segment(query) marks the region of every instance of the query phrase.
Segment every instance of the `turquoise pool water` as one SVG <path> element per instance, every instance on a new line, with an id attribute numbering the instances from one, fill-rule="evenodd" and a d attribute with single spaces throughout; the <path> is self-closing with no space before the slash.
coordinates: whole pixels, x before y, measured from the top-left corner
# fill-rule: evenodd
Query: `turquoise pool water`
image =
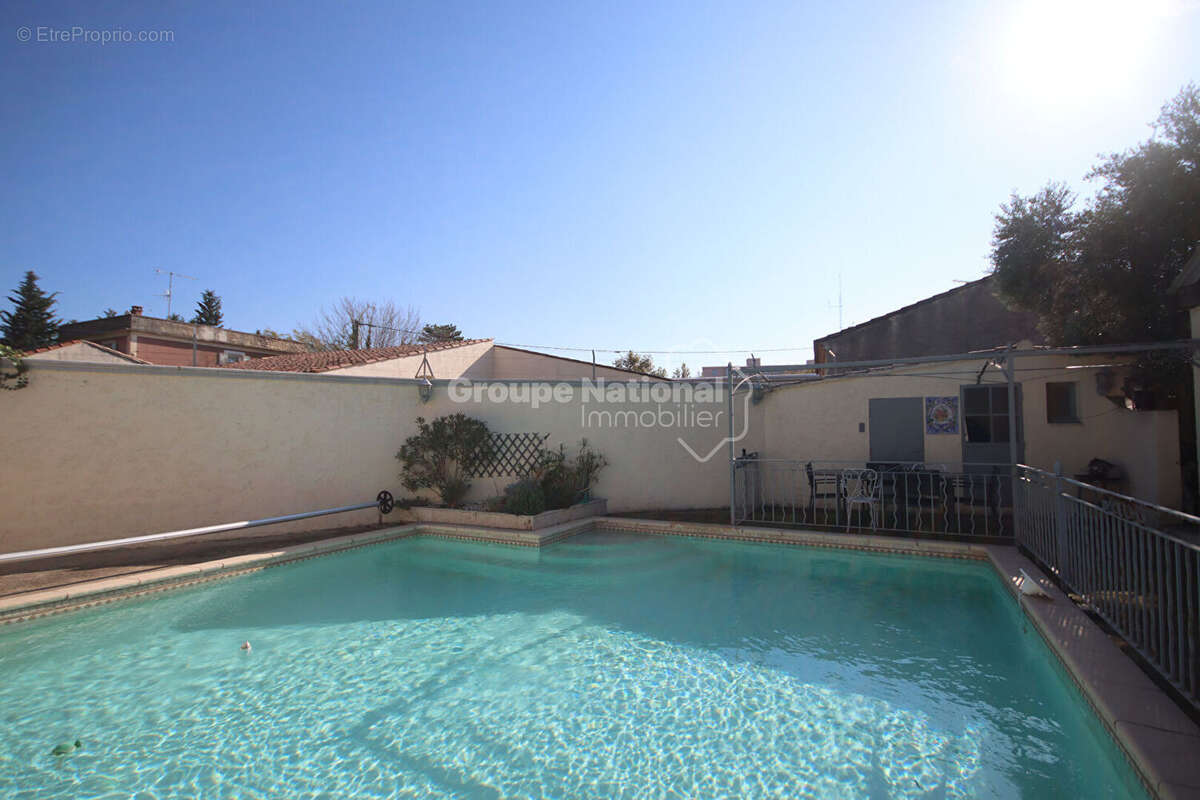
<path id="1" fill-rule="evenodd" d="M 0 629 L 0 796 L 8 798 L 323 797 L 601 798 L 798 797 L 1142 797 L 1131 771 L 989 567 L 976 563 L 613 533 L 588 533 L 539 551 L 415 538 L 273 568 L 260 573 Z M 67 758 L 49 755 L 56 742 L 80 738 L 84 749 Z"/>

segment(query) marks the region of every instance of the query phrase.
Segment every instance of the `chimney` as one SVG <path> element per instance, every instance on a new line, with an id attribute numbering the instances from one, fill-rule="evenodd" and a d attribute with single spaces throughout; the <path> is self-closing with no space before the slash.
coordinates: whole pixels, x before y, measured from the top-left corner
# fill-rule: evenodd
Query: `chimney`
<path id="1" fill-rule="evenodd" d="M 130 310 L 130 315 L 135 316 L 141 316 L 143 313 L 143 307 L 139 305 L 133 305 Z"/>

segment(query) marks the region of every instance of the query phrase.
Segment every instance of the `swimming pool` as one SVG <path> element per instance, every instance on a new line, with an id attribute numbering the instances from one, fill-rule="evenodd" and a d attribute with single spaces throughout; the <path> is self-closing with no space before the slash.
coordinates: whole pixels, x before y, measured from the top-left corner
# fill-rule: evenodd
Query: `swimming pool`
<path id="1" fill-rule="evenodd" d="M 988 565 L 976 562 L 592 531 L 540 550 L 416 537 L 275 567 L 259 573 L 0 628 L 0 796 L 9 797 L 795 797 L 1145 797 L 1134 774 Z M 70 756 L 49 755 L 57 742 L 79 738 L 84 747 Z"/>

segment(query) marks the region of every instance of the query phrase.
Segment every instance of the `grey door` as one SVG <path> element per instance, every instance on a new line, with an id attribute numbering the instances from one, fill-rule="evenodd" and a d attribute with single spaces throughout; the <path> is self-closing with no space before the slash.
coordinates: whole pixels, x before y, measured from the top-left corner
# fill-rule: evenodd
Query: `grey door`
<path id="1" fill-rule="evenodd" d="M 1007 384 L 969 385 L 961 387 L 962 449 L 964 464 L 1008 464 L 1010 460 L 1010 437 L 1015 436 L 1018 446 L 1018 461 L 1024 458 L 1023 447 L 1021 385 L 1015 385 L 1017 431 L 1010 431 L 1008 392 Z"/>
<path id="2" fill-rule="evenodd" d="M 874 462 L 924 462 L 924 422 L 923 397 L 906 398 L 873 398 L 869 400 L 869 426 L 870 460 Z"/>

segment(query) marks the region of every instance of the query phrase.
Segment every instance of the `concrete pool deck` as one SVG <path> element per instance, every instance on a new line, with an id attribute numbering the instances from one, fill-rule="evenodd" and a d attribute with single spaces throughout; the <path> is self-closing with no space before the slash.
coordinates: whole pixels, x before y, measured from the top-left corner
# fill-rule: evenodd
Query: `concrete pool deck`
<path id="1" fill-rule="evenodd" d="M 242 538 L 220 558 L 187 563 L 187 549 L 171 555 L 171 566 L 154 568 L 154 556 L 138 560 L 142 568 L 96 579 L 41 587 L 30 575 L 49 574 L 56 581 L 81 568 L 11 570 L 0 578 L 0 625 L 252 572 L 275 565 L 419 535 L 524 547 L 543 547 L 589 529 L 855 550 L 917 556 L 979 560 L 991 564 L 1110 734 L 1115 739 L 1152 795 L 1163 798 L 1200 799 L 1200 727 L 1122 651 L 1115 642 L 1014 547 L 860 534 L 750 527 L 609 517 L 595 517 L 534 531 L 483 528 L 463 525 L 416 523 L 289 543 L 287 537 Z M 1021 568 L 1037 579 L 1050 598 L 1040 599 L 1023 596 L 1018 589 Z M 211 542 L 193 551 L 196 556 L 213 554 Z M 85 576 L 97 571 L 81 569 Z M 95 560 L 99 553 L 86 554 Z"/>

